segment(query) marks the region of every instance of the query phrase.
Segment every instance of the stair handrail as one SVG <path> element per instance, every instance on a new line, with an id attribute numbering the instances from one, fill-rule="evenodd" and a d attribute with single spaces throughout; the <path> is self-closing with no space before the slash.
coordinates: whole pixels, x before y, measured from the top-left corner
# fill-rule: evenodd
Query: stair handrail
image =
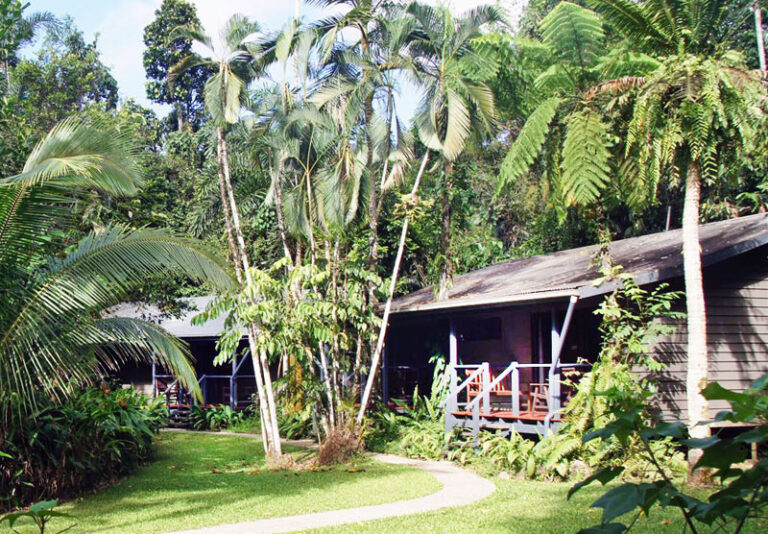
<path id="1" fill-rule="evenodd" d="M 487 367 L 487 361 L 477 365 L 477 369 L 469 375 L 467 377 L 452 393 L 458 398 L 459 393 L 463 390 L 467 388 L 472 381 L 476 379 L 478 375 L 484 371 L 485 367 Z M 474 364 L 466 365 L 456 366 L 456 368 L 470 368 L 474 366 Z"/>

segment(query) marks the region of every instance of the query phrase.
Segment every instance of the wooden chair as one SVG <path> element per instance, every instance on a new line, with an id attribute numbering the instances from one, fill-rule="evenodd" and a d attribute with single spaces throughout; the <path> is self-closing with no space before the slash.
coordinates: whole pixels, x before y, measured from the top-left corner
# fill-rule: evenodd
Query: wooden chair
<path id="1" fill-rule="evenodd" d="M 546 412 L 549 408 L 549 383 L 530 383 L 530 391 L 528 396 L 527 409 L 528 412 L 542 411 Z"/>
<path id="2" fill-rule="evenodd" d="M 473 378 L 467 386 L 466 390 L 467 394 L 467 403 L 471 402 L 473 398 L 480 394 L 482 390 L 483 380 L 482 374 L 478 374 L 475 378 Z M 469 377 L 474 371 L 473 369 L 467 369 L 464 376 Z"/>

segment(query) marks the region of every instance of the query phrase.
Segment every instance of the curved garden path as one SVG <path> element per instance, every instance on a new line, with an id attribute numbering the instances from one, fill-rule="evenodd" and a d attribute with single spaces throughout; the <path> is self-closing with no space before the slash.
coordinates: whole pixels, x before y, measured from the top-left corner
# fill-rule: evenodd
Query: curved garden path
<path id="1" fill-rule="evenodd" d="M 416 467 L 424 470 L 435 477 L 443 485 L 442 489 L 432 495 L 405 501 L 292 516 L 256 520 L 175 532 L 172 534 L 258 534 L 294 532 L 311 529 L 421 513 L 456 506 L 469 504 L 491 495 L 495 490 L 495 485 L 490 481 L 445 461 L 431 461 L 417 460 L 386 454 L 371 454 L 373 458 L 381 462 Z"/>

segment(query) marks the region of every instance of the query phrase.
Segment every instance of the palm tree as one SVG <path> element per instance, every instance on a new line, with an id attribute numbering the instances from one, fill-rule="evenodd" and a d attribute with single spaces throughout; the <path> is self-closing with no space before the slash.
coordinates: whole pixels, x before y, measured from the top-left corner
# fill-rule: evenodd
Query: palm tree
<path id="1" fill-rule="evenodd" d="M 339 108 L 345 127 L 364 150 L 364 178 L 367 182 L 368 196 L 367 201 L 369 234 L 369 268 L 374 270 L 378 261 L 378 231 L 383 181 L 388 172 L 386 159 L 377 162 L 383 166 L 381 180 L 375 171 L 376 125 L 375 101 L 380 99 L 384 108 L 383 116 L 390 135 L 385 141 L 391 149 L 391 140 L 399 126 L 395 107 L 394 88 L 397 82 L 397 74 L 412 67 L 411 59 L 406 53 L 415 24 L 413 17 L 405 16 L 403 8 L 381 0 L 314 0 L 313 3 L 326 7 L 333 5 L 343 5 L 349 8 L 345 13 L 319 21 L 313 25 L 318 37 L 323 64 L 322 77 L 323 86 L 310 99 L 321 108 L 333 101 Z M 353 41 L 339 48 L 337 35 L 346 30 L 355 35 Z"/>
<path id="2" fill-rule="evenodd" d="M 425 88 L 425 93 L 416 115 L 415 124 L 419 137 L 426 147 L 409 197 L 414 201 L 429 159 L 430 150 L 438 151 L 443 160 L 444 189 L 450 186 L 451 163 L 461 154 L 473 129 L 472 113 L 482 128 L 490 128 L 495 120 L 495 108 L 492 92 L 483 82 L 472 79 L 464 70 L 470 61 L 480 61 L 470 46 L 471 39 L 477 36 L 482 25 L 502 20 L 499 13 L 495 8 L 483 7 L 472 10 L 455 19 L 447 8 L 434 8 L 414 2 L 407 7 L 407 14 L 413 18 L 415 26 L 415 41 L 411 46 L 414 63 Z M 380 329 L 372 355 L 370 369 L 356 420 L 361 424 L 369 403 L 384 344 L 390 312 L 406 242 L 410 218 L 410 210 L 406 210 L 390 282 L 388 297 L 384 307 Z M 450 194 L 444 191 L 442 206 L 441 251 L 446 259 L 441 285 L 448 286 L 451 267 L 447 252 L 450 236 Z"/>
<path id="3" fill-rule="evenodd" d="M 252 285 L 250 266 L 237 203 L 231 181 L 226 130 L 228 126 L 238 122 L 249 83 L 255 75 L 253 57 L 247 47 L 253 43 L 253 35 L 259 31 L 259 24 L 240 15 L 232 15 L 222 30 L 218 45 L 199 28 L 182 27 L 176 30 L 179 35 L 190 39 L 204 46 L 212 53 L 212 57 L 188 56 L 170 69 L 171 82 L 183 72 L 196 66 L 207 66 L 218 70 L 207 80 L 204 90 L 204 96 L 206 108 L 216 129 L 217 156 L 220 192 L 230 250 L 239 282 L 247 287 Z M 256 338 L 258 334 L 254 325 L 249 325 L 248 335 L 255 372 L 257 389 L 262 419 L 262 432 L 266 454 L 278 457 L 282 455 L 277 422 L 277 414 L 267 354 L 262 350 L 257 350 Z"/>
<path id="4" fill-rule="evenodd" d="M 95 190 L 118 195 L 133 194 L 141 180 L 131 152 L 121 135 L 72 118 L 57 125 L 33 150 L 20 174 L 0 180 L 0 291 L 4 296 L 0 317 L 0 416 L 7 417 L 12 398 L 20 401 L 23 412 L 34 410 L 34 394 L 37 389 L 60 399 L 99 376 L 99 370 L 111 368 L 126 360 L 144 361 L 152 359 L 174 371 L 188 388 L 197 393 L 198 387 L 185 345 L 152 323 L 141 320 L 103 316 L 102 311 L 123 301 L 129 291 L 141 285 L 147 277 L 159 273 L 178 273 L 225 289 L 234 287 L 224 262 L 198 241 L 176 237 L 161 230 L 108 227 L 85 236 L 72 250 L 62 255 L 64 242 L 55 237 L 73 226 L 70 207 L 81 190 Z"/>
<path id="5" fill-rule="evenodd" d="M 412 46 L 417 72 L 422 81 L 424 93 L 415 117 L 415 124 L 421 141 L 429 148 L 438 152 L 442 160 L 440 256 L 441 254 L 441 270 L 438 298 L 443 299 L 452 281 L 453 263 L 450 257 L 452 174 L 453 163 L 463 151 L 472 132 L 490 132 L 497 121 L 493 91 L 475 73 L 478 65 L 487 65 L 489 60 L 472 47 L 471 41 L 480 35 L 480 28 L 486 25 L 502 21 L 499 10 L 490 6 L 477 8 L 455 18 L 447 8 L 436 8 L 413 2 L 406 10 L 415 19 L 418 29 Z"/>
<path id="6" fill-rule="evenodd" d="M 0 64 L 5 76 L 5 92 L 10 86 L 10 68 L 15 65 L 18 60 L 18 53 L 21 48 L 32 43 L 35 39 L 37 31 L 42 28 L 51 29 L 56 29 L 61 22 L 50 12 L 35 12 L 25 16 L 23 13 L 30 4 L 23 4 L 19 1 L 13 1 L 0 16 Z"/>

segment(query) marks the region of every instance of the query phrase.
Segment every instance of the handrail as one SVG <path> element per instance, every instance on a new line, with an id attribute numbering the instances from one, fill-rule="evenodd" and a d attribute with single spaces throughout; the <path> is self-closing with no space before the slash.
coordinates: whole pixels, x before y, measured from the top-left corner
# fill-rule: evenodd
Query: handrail
<path id="1" fill-rule="evenodd" d="M 514 368 L 518 366 L 517 362 L 513 362 L 489 384 L 486 391 L 492 391 L 506 376 L 512 372 Z M 467 410 L 475 405 L 479 400 L 481 396 L 479 395 L 469 403 L 466 407 Z"/>
<path id="2" fill-rule="evenodd" d="M 517 362 L 513 362 L 500 373 L 497 375 L 495 379 L 489 383 L 486 389 L 488 391 L 493 391 L 496 386 L 500 383 L 510 374 L 516 369 L 518 370 L 524 368 L 552 367 L 556 364 L 520 364 Z M 557 365 L 558 368 L 569 368 L 588 367 L 589 365 L 585 363 L 572 363 L 562 364 Z M 467 412 L 480 402 L 482 395 L 477 395 L 473 400 L 466 404 L 465 409 Z M 464 382 L 466 382 L 470 380 L 481 370 L 479 369 Z"/>
<path id="3" fill-rule="evenodd" d="M 487 364 L 481 365 L 462 382 L 452 393 L 458 398 L 459 393 L 469 385 L 479 374 L 483 372 Z"/>

